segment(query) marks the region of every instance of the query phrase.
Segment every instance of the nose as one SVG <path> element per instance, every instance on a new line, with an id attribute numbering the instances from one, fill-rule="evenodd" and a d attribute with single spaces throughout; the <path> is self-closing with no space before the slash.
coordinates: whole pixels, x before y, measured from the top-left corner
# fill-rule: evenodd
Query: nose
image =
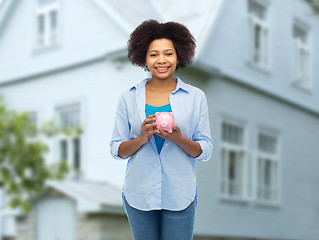
<path id="1" fill-rule="evenodd" d="M 158 59 L 158 63 L 165 63 L 166 62 L 165 55 L 164 54 L 160 54 Z"/>

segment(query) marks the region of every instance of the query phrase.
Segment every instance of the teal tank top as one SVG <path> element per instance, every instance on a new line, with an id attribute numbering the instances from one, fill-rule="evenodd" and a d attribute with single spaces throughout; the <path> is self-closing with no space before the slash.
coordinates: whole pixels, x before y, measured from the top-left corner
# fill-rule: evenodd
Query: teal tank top
<path id="1" fill-rule="evenodd" d="M 164 105 L 165 106 L 156 107 L 146 104 L 145 107 L 145 113 L 147 118 L 148 116 L 156 113 L 157 112 L 172 112 L 170 104 Z M 160 137 L 155 134 L 154 135 L 155 140 L 157 151 L 158 149 L 158 153 L 160 153 L 164 143 L 165 139 L 164 139 Z"/>

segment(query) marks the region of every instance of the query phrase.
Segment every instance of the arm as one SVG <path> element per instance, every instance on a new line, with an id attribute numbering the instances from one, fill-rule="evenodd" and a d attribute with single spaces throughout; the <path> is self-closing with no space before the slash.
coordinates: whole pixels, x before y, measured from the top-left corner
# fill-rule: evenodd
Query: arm
<path id="1" fill-rule="evenodd" d="M 121 143 L 118 149 L 118 156 L 122 158 L 127 158 L 134 154 L 137 151 L 146 143 L 148 142 L 150 138 L 155 132 L 155 125 L 156 127 L 155 119 L 155 115 L 149 115 L 144 121 L 141 126 L 141 135 L 131 140 L 127 141 Z M 153 121 L 155 122 L 151 123 L 149 123 Z"/>
<path id="2" fill-rule="evenodd" d="M 188 139 L 182 135 L 182 136 L 181 140 L 176 143 L 181 149 L 189 155 L 194 158 L 198 157 L 202 152 L 202 150 L 200 144 L 198 142 L 192 141 Z"/>
<path id="3" fill-rule="evenodd" d="M 200 145 L 198 142 L 192 141 L 183 136 L 179 128 L 175 125 L 172 133 L 169 133 L 160 129 L 158 129 L 160 132 L 160 134 L 156 134 L 167 140 L 175 143 L 186 153 L 190 156 L 194 158 L 198 157 L 202 152 L 202 150 Z"/>
<path id="4" fill-rule="evenodd" d="M 119 147 L 118 150 L 118 156 L 122 158 L 127 158 L 134 154 L 140 147 L 144 145 L 144 144 L 141 140 L 140 136 L 137 137 L 131 140 L 122 142 Z"/>
<path id="5" fill-rule="evenodd" d="M 200 144 L 202 151 L 202 152 L 196 159 L 196 160 L 201 161 L 208 161 L 210 158 L 212 153 L 213 147 L 213 143 L 211 138 L 210 127 L 209 117 L 208 110 L 207 102 L 205 94 L 202 91 L 201 98 L 200 109 L 199 120 L 198 120 L 196 128 L 192 137 L 192 140 Z"/>

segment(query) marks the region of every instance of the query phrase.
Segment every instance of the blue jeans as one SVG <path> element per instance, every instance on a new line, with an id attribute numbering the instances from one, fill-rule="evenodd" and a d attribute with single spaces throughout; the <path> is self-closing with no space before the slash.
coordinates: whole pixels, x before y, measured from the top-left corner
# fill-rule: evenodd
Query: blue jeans
<path id="1" fill-rule="evenodd" d="M 124 195 L 122 193 L 123 203 L 123 207 L 125 211 L 128 218 L 134 239 L 135 240 L 193 240 L 193 235 L 195 216 L 195 212 L 197 204 L 197 196 L 195 199 L 186 209 L 179 211 L 161 210 L 157 210 L 145 211 L 139 210 L 130 206 L 127 202 Z"/>

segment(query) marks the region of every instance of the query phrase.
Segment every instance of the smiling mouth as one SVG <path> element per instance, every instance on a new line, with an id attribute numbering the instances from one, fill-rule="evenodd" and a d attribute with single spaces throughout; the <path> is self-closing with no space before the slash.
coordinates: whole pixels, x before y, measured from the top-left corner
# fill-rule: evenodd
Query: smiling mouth
<path id="1" fill-rule="evenodd" d="M 171 67 L 169 66 L 165 67 L 153 67 L 156 69 L 161 71 L 166 70 Z"/>

